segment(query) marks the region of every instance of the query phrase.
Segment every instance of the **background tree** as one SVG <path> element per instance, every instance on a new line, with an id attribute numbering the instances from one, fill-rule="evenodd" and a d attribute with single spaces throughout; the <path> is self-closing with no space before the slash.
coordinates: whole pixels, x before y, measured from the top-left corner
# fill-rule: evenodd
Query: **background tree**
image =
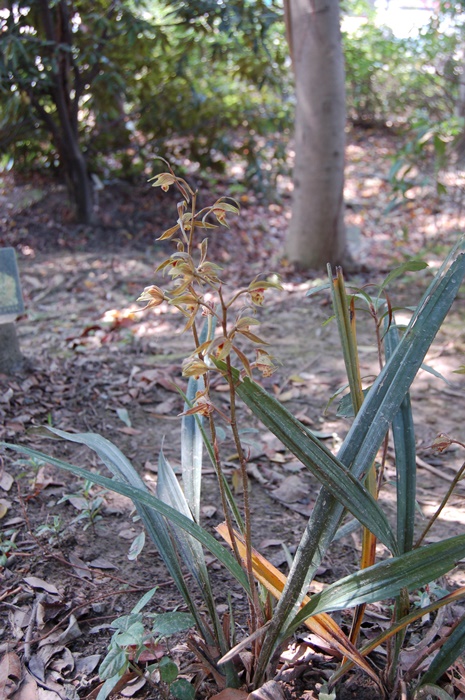
<path id="1" fill-rule="evenodd" d="M 344 186 L 345 108 L 344 62 L 340 28 L 339 5 L 338 0 L 287 0 L 285 5 L 288 37 L 294 71 L 296 96 L 294 188 L 292 215 L 287 246 L 288 258 L 303 267 L 320 267 L 328 262 L 337 263 L 342 261 L 345 245 L 343 190 Z"/>
<path id="2" fill-rule="evenodd" d="M 225 4 L 209 0 L 135 3 L 124 0 L 85 2 L 81 0 L 42 0 L 55 21 L 61 7 L 66 10 L 71 23 L 70 43 L 46 40 L 38 0 L 10 3 L 10 10 L 0 10 L 1 53 L 0 64 L 0 149 L 14 159 L 14 168 L 55 167 L 58 157 L 59 133 L 51 144 L 49 132 L 60 128 L 54 98 L 57 76 L 51 61 L 61 54 L 61 83 L 65 85 L 72 126 L 86 165 L 101 178 L 150 176 L 154 154 L 161 153 L 178 161 L 187 157 L 203 167 L 224 168 L 226 157 L 239 153 L 246 166 L 246 176 L 263 189 L 268 175 L 276 173 L 282 160 L 291 107 L 288 87 L 287 52 L 282 29 L 282 10 L 277 4 L 263 0 L 233 0 Z"/>
<path id="3" fill-rule="evenodd" d="M 463 36 L 459 2 L 451 8 L 448 28 L 456 22 L 456 30 L 444 32 L 439 20 L 417 38 L 401 39 L 377 24 L 371 6 L 363 0 L 343 0 L 343 16 L 359 15 L 355 30 L 345 27 L 341 47 L 337 1 L 328 0 L 295 0 L 286 2 L 289 43 L 294 59 L 297 111 L 284 29 L 284 14 L 280 0 L 174 0 L 170 3 L 159 0 L 94 0 L 10 0 L 0 8 L 0 165 L 28 172 L 35 168 L 52 174 L 59 167 L 82 221 L 92 218 L 92 193 L 88 172 L 94 173 L 106 184 L 116 178 L 144 181 L 153 174 L 154 155 L 162 153 L 180 168 L 198 163 L 202 172 L 235 172 L 227 188 L 232 196 L 252 188 L 275 197 L 276 174 L 288 173 L 287 152 L 294 115 L 296 132 L 295 198 L 287 254 L 302 266 L 319 266 L 342 259 L 344 244 L 342 207 L 344 132 L 344 90 L 342 49 L 347 67 L 346 85 L 349 126 L 395 125 L 400 139 L 391 179 L 403 198 L 414 180 L 410 163 L 445 151 L 464 121 L 454 115 L 462 64 L 458 52 Z"/>
<path id="4" fill-rule="evenodd" d="M 163 25 L 166 41 L 153 46 L 149 72 L 134 85 L 134 105 L 140 105 L 140 114 L 136 116 L 137 126 L 154 148 L 169 154 L 171 137 L 176 137 L 178 152 L 205 167 L 220 171 L 224 169 L 227 159 L 241 158 L 248 183 L 262 190 L 282 164 L 288 131 L 291 124 L 292 94 L 282 10 L 279 0 L 230 0 L 224 3 L 213 0 L 176 0 L 170 4 L 152 3 L 154 21 Z"/>
<path id="5" fill-rule="evenodd" d="M 119 104 L 119 97 L 124 94 L 124 72 L 121 66 L 116 71 L 113 56 L 124 42 L 134 46 L 138 37 L 151 28 L 133 14 L 123 0 L 114 0 L 110 3 L 97 0 L 91 5 L 85 2 L 65 0 L 22 0 L 10 3 L 1 13 L 0 28 L 2 47 L 0 62 L 0 88 L 6 101 L 4 108 L 4 124 L 16 123 L 16 128 L 6 140 L 22 142 L 26 150 L 31 139 L 31 133 L 37 130 L 42 137 L 45 133 L 52 142 L 52 157 L 56 155 L 79 220 L 89 224 L 93 217 L 92 183 L 89 175 L 86 156 L 81 146 L 81 138 L 86 116 L 88 128 L 103 85 L 107 100 L 107 109 Z M 99 105 L 99 119 L 105 119 L 106 113 Z"/>

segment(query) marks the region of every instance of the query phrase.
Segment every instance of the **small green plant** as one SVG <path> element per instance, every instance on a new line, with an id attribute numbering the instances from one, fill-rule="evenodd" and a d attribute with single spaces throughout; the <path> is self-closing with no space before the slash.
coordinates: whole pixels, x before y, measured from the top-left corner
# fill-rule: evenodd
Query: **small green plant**
<path id="1" fill-rule="evenodd" d="M 438 196 L 444 195 L 447 191 L 443 181 L 444 168 L 451 165 L 459 143 L 463 142 L 464 124 L 464 118 L 455 116 L 439 121 L 433 121 L 427 112 L 421 111 L 416 114 L 409 127 L 404 145 L 396 151 L 389 174 L 389 178 L 394 195 L 390 208 L 408 200 L 408 194 L 414 188 L 433 182 Z M 430 175 L 425 175 L 425 168 L 430 171 Z"/>
<path id="2" fill-rule="evenodd" d="M 4 567 L 8 565 L 9 555 L 17 549 L 16 540 L 18 533 L 18 531 L 14 529 L 8 529 L 0 532 L 0 567 Z"/>
<path id="3" fill-rule="evenodd" d="M 182 700 L 193 700 L 195 693 L 194 688 L 188 680 L 180 676 L 178 666 L 170 657 L 166 647 L 162 646 L 162 641 L 176 633 L 182 632 L 194 626 L 195 622 L 189 613 L 175 612 L 151 615 L 153 620 L 151 630 L 147 629 L 142 610 L 156 592 L 156 587 L 143 596 L 130 613 L 114 620 L 111 626 L 115 631 L 110 642 L 108 652 L 100 666 L 99 674 L 104 683 L 99 692 L 96 700 L 105 700 L 116 686 L 128 672 L 144 678 L 158 690 L 163 698 L 173 697 Z"/>
<path id="4" fill-rule="evenodd" d="M 465 598 L 465 586 L 418 609 L 408 596 L 448 573 L 465 554 L 465 534 L 424 545 L 421 537 L 416 541 L 416 474 L 414 430 L 408 390 L 465 277 L 465 255 L 457 244 L 433 279 L 404 329 L 398 329 L 386 286 L 400 274 L 424 267 L 416 261 L 392 272 L 372 297 L 363 288 L 347 293 L 342 270 L 329 271 L 329 282 L 348 378 L 354 421 L 336 456 L 254 378 L 271 376 L 278 365 L 265 340 L 258 335 L 256 312 L 272 289 L 281 289 L 276 275 L 260 276 L 229 293 L 221 279 L 221 268 L 208 258 L 208 239 L 196 237 L 226 225 L 228 216 L 239 213 L 236 202 L 224 196 L 206 208 L 197 208 L 197 193 L 168 166 L 153 182 L 165 191 L 174 186 L 181 196 L 176 224 L 162 234 L 160 240 L 172 240 L 176 250 L 157 268 L 169 281 L 165 288 L 154 284 L 146 288 L 140 298 L 146 307 L 177 308 L 185 319 L 184 331 L 192 334 L 194 348 L 183 364 L 183 374 L 188 380 L 181 429 L 181 485 L 163 452 L 159 456 L 157 491 L 154 496 L 125 456 L 108 440 L 93 433 L 67 433 L 51 426 L 42 432 L 91 447 L 111 472 L 112 479 L 19 445 L 3 446 L 58 466 L 99 485 L 132 498 L 148 535 L 152 538 L 188 610 L 197 635 L 189 644 L 206 673 L 211 673 L 220 687 L 258 688 L 273 673 L 275 652 L 304 623 L 344 660 L 329 682 L 330 690 L 354 665 L 365 672 L 388 697 L 420 697 L 455 660 L 465 645 L 465 616 L 446 639 L 424 676 L 417 667 L 402 668 L 400 653 L 409 625 L 447 604 Z M 253 548 L 254 529 L 247 472 L 247 455 L 236 409 L 241 399 L 252 412 L 318 480 L 322 487 L 286 577 Z M 363 527 L 363 545 L 359 571 L 331 583 L 324 591 L 309 598 L 307 591 L 347 512 Z M 242 588 L 248 604 L 248 630 L 237 646 L 234 604 L 222 618 L 218 612 L 203 547 L 210 551 Z M 368 391 L 361 382 L 356 335 L 357 301 L 362 298 L 375 322 L 381 369 Z M 133 662 L 128 651 L 135 645 L 137 655 L 147 640 L 138 610 L 118 623 L 109 654 L 118 660 L 113 667 L 108 660 L 102 670 L 108 684 Z M 231 549 L 224 548 L 201 522 L 202 461 L 204 449 L 216 472 L 225 522 L 216 529 Z M 395 450 L 397 519 L 393 528 L 377 497 L 384 478 L 377 456 L 391 426 Z M 391 625 L 367 645 L 357 641 L 367 603 L 394 599 Z M 232 436 L 239 463 L 242 496 L 236 500 L 224 472 L 221 439 L 224 425 Z M 177 680 L 170 660 L 158 663 L 157 672 L 171 694 Z M 352 629 L 347 635 L 332 617 L 331 612 L 354 609 Z M 213 379 L 225 384 L 230 397 L 228 413 L 215 399 Z M 380 670 L 368 655 L 380 645 L 387 649 L 387 663 Z M 385 546 L 386 556 L 379 561 L 375 549 L 378 542 Z M 251 650 L 246 666 L 239 653 L 245 645 Z"/>
<path id="5" fill-rule="evenodd" d="M 36 528 L 35 533 L 36 537 L 46 537 L 49 544 L 58 544 L 64 533 L 65 525 L 60 515 L 53 515 L 52 517 L 47 519 L 47 522 L 40 525 Z"/>
<path id="6" fill-rule="evenodd" d="M 72 494 L 65 494 L 57 503 L 57 505 L 66 502 L 71 503 L 80 513 L 71 521 L 73 523 L 85 521 L 83 529 L 86 530 L 90 527 L 94 527 L 97 522 L 102 519 L 100 511 L 104 502 L 103 491 L 96 494 L 91 493 L 94 486 L 90 479 L 86 479 L 82 488 L 79 492 Z"/>

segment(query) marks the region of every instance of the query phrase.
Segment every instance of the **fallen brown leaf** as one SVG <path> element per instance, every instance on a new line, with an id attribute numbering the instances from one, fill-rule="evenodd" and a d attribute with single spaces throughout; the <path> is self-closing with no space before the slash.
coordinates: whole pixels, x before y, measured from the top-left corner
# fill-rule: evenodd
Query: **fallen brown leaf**
<path id="1" fill-rule="evenodd" d="M 116 569 L 117 567 L 103 557 L 97 557 L 97 558 L 89 562 L 88 561 L 88 566 L 92 568 L 107 569 Z"/>
<path id="2" fill-rule="evenodd" d="M 24 679 L 19 690 L 11 696 L 11 700 L 38 700 L 38 687 L 36 681 L 30 673 L 26 672 Z M 52 699 L 56 700 L 56 698 Z"/>
<path id="3" fill-rule="evenodd" d="M 70 553 L 68 557 L 69 561 L 78 577 L 85 580 L 92 580 L 93 576 L 90 570 L 84 561 L 72 553 Z"/>
<path id="4" fill-rule="evenodd" d="M 11 506 L 11 502 L 5 499 L 0 499 L 0 519 L 2 519 L 6 514 L 10 508 Z"/>
<path id="5" fill-rule="evenodd" d="M 9 491 L 14 482 L 12 475 L 7 472 L 3 471 L 0 476 L 0 488 L 5 491 Z"/>
<path id="6" fill-rule="evenodd" d="M 247 700 L 285 700 L 285 695 L 283 690 L 280 684 L 275 681 L 271 680 L 266 683 L 260 688 L 256 690 L 249 694 Z"/>
<path id="7" fill-rule="evenodd" d="M 40 589 L 47 591 L 47 592 L 55 595 L 59 595 L 57 588 L 53 584 L 49 583 L 44 580 L 34 576 L 30 576 L 23 579 L 31 588 Z"/>
<path id="8" fill-rule="evenodd" d="M 12 652 L 5 653 L 0 662 L 0 698 L 9 699 L 16 689 L 17 689 L 21 679 L 22 673 L 20 660 L 16 653 Z"/>
<path id="9" fill-rule="evenodd" d="M 211 697 L 210 700 L 246 700 L 250 695 L 246 692 L 238 689 L 226 688 L 219 693 Z"/>
<path id="10" fill-rule="evenodd" d="M 134 436 L 139 435 L 143 432 L 141 430 L 130 427 L 124 426 L 126 427 L 117 428 L 117 431 L 124 434 Z"/>
<path id="11" fill-rule="evenodd" d="M 296 475 L 292 475 L 283 479 L 283 480 L 277 489 L 273 490 L 271 493 L 273 497 L 286 503 L 294 503 L 300 501 L 308 495 L 308 488 L 303 479 Z"/>
<path id="12" fill-rule="evenodd" d="M 146 679 L 137 677 L 135 680 L 128 683 L 124 689 L 119 693 L 124 697 L 133 697 L 146 683 Z"/>

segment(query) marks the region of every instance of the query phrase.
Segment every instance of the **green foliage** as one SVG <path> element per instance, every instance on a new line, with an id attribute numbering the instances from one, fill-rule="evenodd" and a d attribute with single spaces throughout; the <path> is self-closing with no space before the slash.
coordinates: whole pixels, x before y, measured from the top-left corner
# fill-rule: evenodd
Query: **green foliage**
<path id="1" fill-rule="evenodd" d="M 115 630 L 111 639 L 108 651 L 99 668 L 99 674 L 104 683 L 99 692 L 96 700 L 105 700 L 126 672 L 132 671 L 141 676 L 145 674 L 145 678 L 158 687 L 163 697 L 167 697 L 170 693 L 181 700 L 192 700 L 194 696 L 194 689 L 186 679 L 178 678 L 179 670 L 177 665 L 162 648 L 160 642 L 174 634 L 188 629 L 195 624 L 194 617 L 185 613 L 172 613 L 152 615 L 154 622 L 152 630 L 148 632 L 142 610 L 149 602 L 156 592 L 156 587 L 146 593 L 129 614 L 115 619 L 110 626 Z M 140 659 L 145 652 L 150 658 L 159 660 L 149 664 Z M 151 680 L 158 671 L 160 681 Z"/>
<path id="2" fill-rule="evenodd" d="M 446 190 L 441 178 L 442 170 L 448 166 L 455 155 L 458 142 L 463 139 L 465 124 L 464 117 L 453 116 L 439 121 L 432 121 L 430 116 L 427 112 L 423 111 L 417 113 L 413 119 L 403 146 L 397 152 L 393 159 L 393 163 L 389 173 L 389 177 L 394 194 L 390 208 L 403 201 L 414 187 L 420 186 L 428 182 L 431 177 L 431 169 L 436 185 L 436 191 L 438 196 L 445 194 Z"/>
<path id="3" fill-rule="evenodd" d="M 63 36 L 51 45 L 43 25 L 40 0 L 16 3 L 14 11 L 3 10 L 0 19 L 1 44 L 0 63 L 0 150 L 14 159 L 15 168 L 56 168 L 59 164 L 56 128 L 60 108 L 57 102 L 57 76 L 66 81 L 67 100 L 90 169 L 103 177 L 141 175 L 152 153 L 171 140 L 173 156 L 180 159 L 187 155 L 204 166 L 224 168 L 224 157 L 237 152 L 247 165 L 247 174 L 259 183 L 276 172 L 283 155 L 282 137 L 290 125 L 289 78 L 281 8 L 270 2 L 203 2 L 166 4 L 158 1 L 139 3 L 123 0 L 111 3 L 61 2 L 47 2 L 57 26 L 63 20 Z"/>
<path id="4" fill-rule="evenodd" d="M 4 567 L 8 565 L 8 556 L 18 548 L 15 542 L 18 532 L 17 530 L 11 528 L 3 530 L 0 534 L 0 567 Z"/>
<path id="5" fill-rule="evenodd" d="M 369 17 L 354 30 L 346 30 L 343 37 L 346 65 L 348 115 L 356 122 L 371 124 L 376 123 L 388 123 L 407 126 L 416 112 L 423 110 L 431 121 L 444 120 L 453 114 L 457 96 L 460 68 L 457 57 L 458 39 L 454 34 L 446 33 L 436 24 L 431 24 L 418 38 L 397 38 L 389 28 L 377 25 L 373 18 Z"/>
<path id="6" fill-rule="evenodd" d="M 393 201 L 389 208 L 400 204 L 412 188 L 434 180 L 438 196 L 446 192 L 441 177 L 441 170 L 452 162 L 458 144 L 463 148 L 464 121 L 459 86 L 462 72 L 463 8 L 458 4 L 445 4 L 418 36 L 406 39 L 396 37 L 390 29 L 378 25 L 372 8 L 363 1 L 349 4 L 348 10 L 352 19 L 357 16 L 359 21 L 354 30 L 349 23 L 344 35 L 346 67 L 348 113 L 353 122 L 364 125 L 385 124 L 398 128 L 402 142 L 394 157 L 389 177 L 394 191 Z"/>
<path id="7" fill-rule="evenodd" d="M 246 177 L 255 179 L 258 185 L 277 172 L 283 157 L 283 136 L 291 125 L 290 77 L 281 11 L 271 3 L 257 2 L 218 3 L 214 2 L 174 2 L 157 15 L 165 31 L 166 40 L 153 47 L 149 68 L 131 88 L 130 102 L 141 107 L 137 126 L 156 151 L 173 141 L 175 159 L 187 155 L 202 166 L 220 170 L 224 169 L 224 158 L 236 154 L 247 163 Z"/>
<path id="8" fill-rule="evenodd" d="M 100 511 L 104 501 L 102 492 L 95 495 L 92 492 L 93 483 L 87 479 L 79 492 L 72 494 L 66 494 L 56 503 L 70 502 L 80 513 L 73 519 L 72 523 L 84 521 L 83 531 L 87 530 L 90 526 L 94 527 L 97 522 L 101 519 Z"/>
<path id="9" fill-rule="evenodd" d="M 343 37 L 346 69 L 347 111 L 350 119 L 356 123 L 371 125 L 384 122 L 396 115 L 404 114 L 405 105 L 399 92 L 405 72 L 405 41 L 396 38 L 388 28 L 377 26 L 372 19 L 362 24 L 354 31 L 345 31 Z"/>
<path id="10" fill-rule="evenodd" d="M 147 49 L 154 32 L 152 27 L 134 14 L 123 0 L 112 3 L 98 2 L 91 5 L 84 2 L 71 3 L 64 0 L 46 3 L 48 10 L 44 13 L 44 4 L 37 0 L 13 3 L 11 10 L 4 9 L 0 18 L 0 32 L 2 36 L 2 50 L 0 56 L 0 93 L 2 97 L 0 119 L 0 146 L 15 158 L 17 167 L 31 168 L 34 164 L 53 168 L 58 164 L 59 144 L 58 124 L 64 110 L 68 110 L 72 123 L 79 126 L 84 143 L 89 149 L 90 127 L 92 122 L 92 139 L 110 128 L 112 135 L 112 143 L 115 148 L 121 139 L 127 144 L 124 112 L 121 101 L 124 97 L 125 85 L 123 67 L 129 56 L 136 67 L 143 54 L 143 43 Z M 137 42 L 128 41 L 127 37 L 137 38 Z M 59 90 L 64 90 L 63 100 Z M 49 38 L 53 31 L 55 39 Z"/>
<path id="11" fill-rule="evenodd" d="M 460 471 L 444 500 L 415 543 L 415 443 L 408 391 L 465 277 L 465 254 L 456 245 L 426 290 L 401 337 L 385 287 L 407 271 L 423 270 L 424 263 L 411 260 L 390 273 L 372 297 L 362 288 L 347 296 L 340 269 L 329 281 L 341 339 L 355 418 L 337 456 L 253 378 L 257 372 L 268 378 L 276 370 L 275 360 L 256 330 L 255 309 L 263 304 L 271 289 L 281 289 L 276 277 L 258 278 L 229 294 L 221 279 L 221 268 L 208 259 L 208 242 L 196 237 L 227 223 L 227 218 L 239 211 L 235 201 L 224 197 L 198 212 L 196 192 L 169 168 L 154 178 L 154 185 L 166 190 L 174 186 L 182 197 L 176 224 L 160 235 L 160 240 L 173 240 L 175 252 L 158 267 L 170 281 L 165 290 L 155 285 L 147 286 L 139 299 L 149 307 L 177 308 L 186 320 L 185 330 L 192 333 L 194 349 L 183 365 L 183 375 L 189 378 L 184 416 L 182 433 L 182 486 L 161 452 L 156 496 L 150 493 L 134 467 L 112 443 L 96 434 L 70 434 L 48 426 L 43 432 L 92 448 L 114 476 L 112 480 L 16 444 L 5 447 L 58 466 L 131 498 L 167 567 L 190 613 L 172 612 L 156 617 L 149 634 L 140 613 L 149 597 L 113 624 L 115 632 L 100 673 L 105 681 L 99 700 L 106 696 L 128 668 L 135 669 L 148 640 L 183 630 L 194 624 L 203 641 L 189 646 L 227 687 L 239 686 L 233 603 L 222 620 L 215 606 L 215 595 L 202 547 L 206 547 L 241 585 L 249 607 L 251 659 L 247 669 L 256 688 L 270 672 L 275 649 L 303 623 L 347 660 L 331 680 L 332 684 L 355 663 L 385 690 L 394 693 L 400 678 L 399 654 L 407 626 L 442 606 L 465 597 L 465 587 L 421 607 L 407 596 L 453 569 L 456 562 L 465 556 L 465 534 L 422 546 L 422 541 L 464 472 Z M 321 484 L 321 489 L 286 578 L 252 547 L 253 529 L 246 456 L 237 421 L 237 402 L 239 398 Z M 322 559 L 335 537 L 347 511 L 364 527 L 364 537 L 385 544 L 388 554 L 380 561 L 373 546 L 369 557 L 363 549 L 359 571 L 331 583 L 324 591 L 309 598 L 306 593 Z M 348 637 L 328 613 L 354 608 L 362 620 L 365 604 L 395 598 L 391 623 L 376 640 L 358 649 L 355 632 Z M 366 396 L 361 387 L 355 329 L 355 301 L 364 300 L 374 320 L 379 352 L 385 351 L 384 364 Z M 201 438 L 216 473 L 225 522 L 216 529 L 232 548 L 228 551 L 200 523 L 202 453 Z M 397 527 L 392 527 L 377 495 L 382 480 L 375 459 L 392 425 L 397 475 Z M 241 505 L 235 501 L 223 471 L 222 448 L 217 437 L 222 421 L 229 426 L 237 453 L 242 491 Z M 438 656 L 426 681 L 432 684 L 463 650 L 463 626 L 461 622 Z M 179 677 L 175 663 L 165 655 L 156 665 L 161 685 L 180 698 L 189 697 L 189 687 Z M 365 655 L 394 639 L 386 669 L 375 669 Z M 215 403 L 211 379 L 225 382 L 229 397 L 229 413 Z M 435 445 L 439 451 L 454 442 L 465 448 L 465 444 L 442 435 Z M 256 581 L 278 601 L 274 610 L 267 598 L 259 595 Z M 408 683 L 421 685 L 421 673 L 413 667 Z M 203 603 L 200 615 L 197 597 L 201 594 Z"/>
<path id="12" fill-rule="evenodd" d="M 35 535 L 39 537 L 42 536 L 46 536 L 49 544 L 58 544 L 64 533 L 64 524 L 60 515 L 53 515 L 52 518 L 47 520 L 47 522 L 41 525 L 36 528 Z"/>

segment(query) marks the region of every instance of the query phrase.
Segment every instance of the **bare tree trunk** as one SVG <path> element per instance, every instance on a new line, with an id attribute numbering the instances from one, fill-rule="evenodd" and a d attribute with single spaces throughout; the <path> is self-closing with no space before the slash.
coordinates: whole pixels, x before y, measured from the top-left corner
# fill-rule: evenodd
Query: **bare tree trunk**
<path id="1" fill-rule="evenodd" d="M 93 201 L 93 187 L 88 173 L 86 161 L 79 144 L 79 131 L 78 116 L 79 98 L 82 88 L 82 81 L 72 55 L 72 36 L 68 6 L 66 0 L 52 3 L 51 0 L 40 0 L 41 14 L 45 35 L 55 55 L 55 64 L 51 92 L 57 111 L 57 123 L 52 131 L 59 154 L 60 164 L 65 176 L 70 199 L 75 208 L 76 218 L 82 223 L 91 224 L 94 218 Z"/>
<path id="2" fill-rule="evenodd" d="M 465 77 L 463 72 L 465 61 L 465 46 L 462 42 L 460 49 L 460 58 L 462 65 L 462 71 L 459 76 L 458 95 L 455 111 L 456 116 L 460 118 L 465 118 Z M 465 158 L 465 129 L 463 129 L 461 134 L 456 138 L 455 149 L 458 162 L 462 168 Z"/>
<path id="3" fill-rule="evenodd" d="M 60 115 L 60 124 L 62 133 L 67 134 L 67 138 L 63 139 L 59 139 L 58 149 L 60 158 L 60 164 L 63 170 L 66 180 L 69 197 L 75 209 L 76 219 L 80 222 L 86 224 L 92 224 L 94 217 L 94 204 L 92 183 L 89 177 L 86 161 L 80 149 L 78 141 L 69 123 L 66 119 L 66 113 Z"/>
<path id="4" fill-rule="evenodd" d="M 329 262 L 334 264 L 342 262 L 345 244 L 343 188 L 344 183 L 345 119 L 345 95 L 344 64 L 339 15 L 339 2 L 335 0 L 287 0 L 286 9 L 287 30 L 295 76 L 296 93 L 294 194 L 291 224 L 287 244 L 287 252 L 290 260 L 305 268 L 320 268 Z"/>

